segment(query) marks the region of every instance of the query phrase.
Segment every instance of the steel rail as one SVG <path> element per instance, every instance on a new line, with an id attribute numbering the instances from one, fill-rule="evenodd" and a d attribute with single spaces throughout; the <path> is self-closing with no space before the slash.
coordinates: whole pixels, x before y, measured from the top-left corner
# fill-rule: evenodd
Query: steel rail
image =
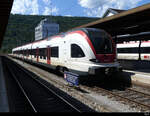
<path id="1" fill-rule="evenodd" d="M 144 93 L 140 91 L 135 90 L 130 88 L 127 89 L 127 90 L 136 92 L 144 95 L 150 98 L 150 94 Z"/>
<path id="2" fill-rule="evenodd" d="M 117 94 L 119 93 L 114 93 L 110 91 L 106 90 L 102 88 L 98 88 L 101 90 L 105 92 L 114 96 L 120 97 L 120 98 L 133 102 L 131 103 L 135 103 L 150 109 L 150 105 L 148 105 L 138 102 L 134 100 L 132 100 L 126 97 L 124 97 L 120 95 Z"/>
<path id="3" fill-rule="evenodd" d="M 32 76 L 34 75 L 32 75 L 28 72 L 26 72 L 28 71 L 22 68 L 24 67 L 20 67 L 25 73 L 31 77 L 36 81 L 43 86 L 48 90 L 54 94 L 66 103 L 74 109 L 79 112 L 82 112 L 80 110 L 75 107 L 67 101 L 62 97 L 55 92 L 51 89 L 49 88 L 44 84 L 35 78 Z"/>
<path id="4" fill-rule="evenodd" d="M 22 92 L 25 97 L 29 103 L 35 113 L 36 112 L 38 111 L 36 109 L 27 95 L 25 91 L 18 80 L 17 79 L 16 77 L 9 66 L 8 66 L 7 62 L 6 64 L 7 68 L 10 72 L 12 76 L 18 85 Z"/>
<path id="5" fill-rule="evenodd" d="M 21 66 L 18 64 L 14 62 L 12 63 L 14 64 L 21 70 L 26 73 L 26 74 L 37 82 L 49 91 L 51 92 L 56 96 L 67 104 L 76 111 L 78 112 L 82 112 L 81 111 L 70 103 L 62 97 L 55 92 L 51 89 L 49 88 L 38 80 L 26 70 Z"/>

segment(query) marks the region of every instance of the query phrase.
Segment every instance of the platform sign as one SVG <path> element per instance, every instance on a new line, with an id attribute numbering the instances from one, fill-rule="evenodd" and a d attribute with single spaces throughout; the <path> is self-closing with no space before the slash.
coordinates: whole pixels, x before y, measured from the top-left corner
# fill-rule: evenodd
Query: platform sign
<path id="1" fill-rule="evenodd" d="M 64 74 L 64 79 L 70 84 L 74 86 L 78 86 L 79 84 L 78 80 L 79 76 L 79 75 L 76 74 L 71 72 L 65 71 Z"/>

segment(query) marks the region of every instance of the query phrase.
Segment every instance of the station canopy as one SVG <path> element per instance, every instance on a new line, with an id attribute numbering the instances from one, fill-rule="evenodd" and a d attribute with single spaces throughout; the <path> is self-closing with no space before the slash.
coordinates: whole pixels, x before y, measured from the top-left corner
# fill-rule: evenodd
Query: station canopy
<path id="1" fill-rule="evenodd" d="M 2 44 L 2 43 L 5 33 L 8 22 L 9 17 L 13 2 L 13 0 L 0 0 L 0 49 Z"/>
<path id="2" fill-rule="evenodd" d="M 113 38 L 114 39 L 116 38 L 118 42 L 123 41 L 141 40 L 150 40 L 150 8 L 150 4 L 148 4 L 128 10 L 112 16 L 106 17 L 90 23 L 76 27 L 77 28 L 87 28 L 85 27 L 94 28 L 100 28 L 106 30 Z M 125 36 L 120 36 L 123 35 Z"/>

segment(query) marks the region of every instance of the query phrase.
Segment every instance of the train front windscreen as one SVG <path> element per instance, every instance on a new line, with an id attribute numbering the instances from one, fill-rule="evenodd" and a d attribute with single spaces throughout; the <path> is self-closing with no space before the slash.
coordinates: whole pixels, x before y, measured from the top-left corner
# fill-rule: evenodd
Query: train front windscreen
<path id="1" fill-rule="evenodd" d="M 112 46 L 112 42 L 109 35 L 104 31 L 102 30 L 89 30 L 88 33 L 89 33 L 90 39 L 92 43 L 94 48 L 95 48 L 96 54 L 112 54 L 113 50 Z"/>
<path id="2" fill-rule="evenodd" d="M 92 43 L 96 53 L 96 58 L 101 62 L 108 62 L 106 63 L 110 62 L 114 62 L 115 57 L 113 45 L 112 41 L 110 37 L 105 31 L 97 29 L 89 29 L 88 31 L 89 37 Z"/>

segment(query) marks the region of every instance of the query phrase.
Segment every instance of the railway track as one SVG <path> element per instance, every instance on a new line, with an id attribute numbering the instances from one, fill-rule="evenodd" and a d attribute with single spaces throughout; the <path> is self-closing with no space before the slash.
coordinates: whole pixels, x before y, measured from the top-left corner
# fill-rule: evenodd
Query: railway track
<path id="1" fill-rule="evenodd" d="M 134 107 L 140 109 L 140 111 L 148 111 L 149 113 L 150 109 L 150 94 L 149 94 L 139 91 L 136 90 L 131 88 L 128 88 L 122 91 L 118 90 L 108 90 L 103 88 L 97 87 L 93 87 L 93 88 L 86 86 L 84 86 L 82 87 L 92 91 L 99 93 L 100 93 L 105 96 L 108 96 L 110 98 L 114 98 L 118 101 L 122 101 L 123 103 L 132 106 L 130 107 Z"/>
<path id="2" fill-rule="evenodd" d="M 55 88 L 51 86 L 51 88 L 47 86 L 48 84 L 49 83 L 39 81 L 38 77 L 33 74 L 30 72 L 29 72 L 22 67 L 16 63 L 6 58 L 3 58 L 3 61 L 5 65 L 5 68 L 8 70 L 9 74 L 9 78 L 12 77 L 13 77 L 13 79 L 21 91 L 20 94 L 22 93 L 22 98 L 24 98 L 19 101 L 25 100 L 24 101 L 23 103 L 25 103 L 27 104 L 25 109 L 20 111 L 38 112 L 93 112 L 95 111 L 91 109 L 87 106 L 83 104 L 72 98 L 68 99 L 70 98 L 68 96 L 67 100 L 57 92 L 61 92 Z M 30 110 L 27 110 L 28 109 Z"/>

